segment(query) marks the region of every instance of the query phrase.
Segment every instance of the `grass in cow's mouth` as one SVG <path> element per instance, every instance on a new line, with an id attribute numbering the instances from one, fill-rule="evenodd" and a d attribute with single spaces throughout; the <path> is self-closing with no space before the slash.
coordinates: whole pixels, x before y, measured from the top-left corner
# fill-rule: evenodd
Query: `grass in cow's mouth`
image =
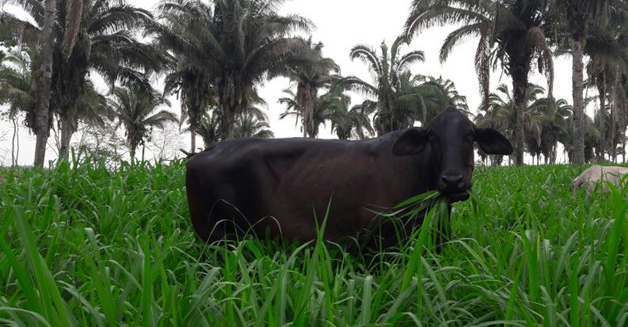
<path id="1" fill-rule="evenodd" d="M 420 231 L 399 250 L 381 255 L 386 258 L 371 272 L 361 259 L 330 242 L 301 245 L 252 240 L 212 247 L 198 241 L 190 225 L 185 196 L 183 162 L 166 166 L 161 164 L 123 165 L 115 172 L 93 165 L 63 165 L 50 171 L 26 170 L 0 184 L 0 325 L 23 326 L 337 326 L 434 326 L 438 325 L 459 326 L 626 326 L 628 322 L 628 251 L 627 190 L 589 198 L 571 195 L 570 181 L 581 170 L 571 166 L 515 167 L 475 169 L 473 193 L 468 201 L 454 203 L 451 217 L 452 237 L 439 254 L 424 242 L 429 235 Z M 416 199 L 416 203 L 433 203 L 425 221 L 435 221 L 439 207 L 448 205 L 432 193 Z M 10 171 L 0 171 L 1 175 L 10 176 Z"/>

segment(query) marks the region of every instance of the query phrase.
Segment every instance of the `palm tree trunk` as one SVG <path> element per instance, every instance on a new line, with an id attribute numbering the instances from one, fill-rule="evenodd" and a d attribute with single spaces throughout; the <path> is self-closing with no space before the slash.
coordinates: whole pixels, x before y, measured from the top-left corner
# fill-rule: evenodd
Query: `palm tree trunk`
<path id="1" fill-rule="evenodd" d="M 67 159 L 69 154 L 70 148 L 70 144 L 71 138 L 75 131 L 73 119 L 69 117 L 61 117 L 61 148 L 59 152 L 59 159 Z"/>
<path id="2" fill-rule="evenodd" d="M 195 153 L 196 145 L 196 127 L 191 125 L 190 127 L 191 139 L 191 148 L 190 153 Z"/>
<path id="3" fill-rule="evenodd" d="M 312 132 L 310 137 L 315 138 L 317 135 L 317 126 L 315 126 L 314 117 L 314 105 L 315 91 L 311 85 L 307 83 L 307 86 L 305 90 L 306 94 L 304 106 L 306 111 L 307 123 L 308 127 Z"/>
<path id="4" fill-rule="evenodd" d="M 35 125 L 36 140 L 34 166 L 42 168 L 44 163 L 46 146 L 49 134 L 50 96 L 50 92 L 52 73 L 53 37 L 53 28 L 55 20 L 55 14 L 56 0 L 45 0 L 45 4 L 44 23 L 40 41 L 42 52 L 42 61 L 37 79 L 36 90 Z"/>
<path id="5" fill-rule="evenodd" d="M 585 163 L 584 150 L 584 130 L 585 124 L 583 90 L 583 47 L 582 40 L 571 38 L 572 57 L 572 66 L 573 70 L 572 79 L 572 91 L 574 107 L 574 134 L 574 164 L 581 165 Z"/>
<path id="6" fill-rule="evenodd" d="M 616 151 L 617 146 L 616 141 L 616 135 L 617 113 L 617 107 L 618 106 L 615 105 L 611 106 L 611 117 L 610 122 L 611 126 L 610 133 L 610 146 L 611 160 L 616 161 L 617 156 Z"/>
<path id="7" fill-rule="evenodd" d="M 616 135 L 617 133 L 616 128 L 618 112 L 623 112 L 622 107 L 623 109 L 625 105 L 624 86 L 622 82 L 622 75 L 621 71 L 619 67 L 617 67 L 617 71 L 615 73 L 615 79 L 614 84 L 612 89 L 613 95 L 613 100 L 611 106 L 610 129 L 610 154 L 615 161 L 616 159 Z M 620 126 L 624 126 L 621 123 Z"/>
<path id="8" fill-rule="evenodd" d="M 606 140 L 606 128 L 605 119 L 606 113 L 605 109 L 606 101 L 606 84 L 605 71 L 601 71 L 603 72 L 598 75 L 597 83 L 597 87 L 599 95 L 600 106 L 598 118 L 599 120 L 599 130 L 600 134 L 599 145 L 599 158 L 602 162 L 604 160 Z"/>
<path id="9" fill-rule="evenodd" d="M 222 132 L 221 139 L 224 140 L 230 140 L 234 138 L 234 130 L 235 118 L 236 106 L 230 106 L 230 108 L 223 116 L 221 126 Z"/>
<path id="10" fill-rule="evenodd" d="M 524 164 L 523 160 L 524 154 L 524 119 L 525 97 L 528 82 L 527 73 L 522 69 L 514 69 L 512 74 L 514 98 L 516 114 L 515 131 L 515 165 L 519 166 Z"/>
<path id="11" fill-rule="evenodd" d="M 137 145 L 131 145 L 129 151 L 130 149 L 130 159 L 131 163 L 133 163 L 135 159 L 135 157 L 136 149 Z"/>
<path id="12" fill-rule="evenodd" d="M 19 136 L 18 132 L 19 130 L 17 121 L 17 117 L 13 116 L 15 117 L 12 117 L 13 128 L 12 149 L 12 165 L 13 167 L 17 167 L 18 165 L 19 149 Z"/>

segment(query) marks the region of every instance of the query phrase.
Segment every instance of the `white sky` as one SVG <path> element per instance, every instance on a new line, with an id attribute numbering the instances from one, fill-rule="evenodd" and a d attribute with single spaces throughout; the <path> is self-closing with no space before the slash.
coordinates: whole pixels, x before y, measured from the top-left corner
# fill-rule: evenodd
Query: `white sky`
<path id="1" fill-rule="evenodd" d="M 357 44 L 365 44 L 377 49 L 383 40 L 390 46 L 401 32 L 409 11 L 411 0 L 392 0 L 388 1 L 374 0 L 293 0 L 287 2 L 281 10 L 282 14 L 296 13 L 313 21 L 317 28 L 312 33 L 313 42 L 324 42 L 323 55 L 334 59 L 340 65 L 342 76 L 355 75 L 367 81 L 371 81 L 366 65 L 359 61 L 352 62 L 349 56 L 350 49 Z M 479 89 L 473 62 L 477 40 L 472 38 L 457 47 L 450 55 L 448 61 L 441 65 L 438 59 L 439 50 L 445 37 L 454 27 L 428 29 L 414 38 L 410 46 L 402 50 L 402 54 L 412 50 L 421 50 L 425 52 L 425 62 L 413 65 L 412 71 L 416 74 L 439 76 L 453 81 L 459 93 L 467 97 L 469 107 L 474 113 L 480 102 Z M 268 104 L 267 114 L 276 137 L 293 137 L 302 135 L 293 116 L 279 121 L 279 115 L 286 109 L 276 101 L 283 96 L 282 91 L 291 85 L 286 78 L 276 78 L 259 87 L 259 92 Z M 571 57 L 555 58 L 555 76 L 554 97 L 565 98 L 571 103 Z M 9 165 L 11 158 L 11 141 L 12 125 L 5 121 L 0 121 L 0 165 Z M 19 164 L 24 165 L 33 165 L 34 138 L 28 135 L 27 129 L 21 129 L 20 134 L 20 151 Z M 491 81 L 491 91 L 501 83 L 511 84 L 511 77 L 493 71 Z M 132 5 L 152 10 L 157 1 L 153 0 L 128 0 Z M 530 82 L 545 86 L 545 78 L 538 74 L 530 74 Z M 321 138 L 333 138 L 328 123 L 325 129 L 321 126 Z M 172 110 L 178 112 L 180 107 L 177 99 L 172 99 Z M 56 157 L 53 149 L 49 148 L 46 157 L 47 161 Z M 189 135 L 181 135 L 185 142 L 189 144 Z M 354 96 L 354 104 L 363 101 Z M 203 144 L 199 136 L 196 144 Z M 52 137 L 48 144 L 54 144 Z"/>

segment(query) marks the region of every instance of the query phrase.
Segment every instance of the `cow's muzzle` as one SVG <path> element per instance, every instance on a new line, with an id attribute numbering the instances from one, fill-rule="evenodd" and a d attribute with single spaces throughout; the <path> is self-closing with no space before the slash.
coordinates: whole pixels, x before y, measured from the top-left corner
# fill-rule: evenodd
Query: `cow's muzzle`
<path id="1" fill-rule="evenodd" d="M 440 179 L 438 182 L 438 190 L 451 202 L 463 201 L 469 198 L 468 190 L 471 186 L 470 183 L 466 182 L 462 174 L 443 173 L 445 174 L 441 174 Z"/>
<path id="2" fill-rule="evenodd" d="M 464 192 L 454 193 L 443 193 L 443 195 L 447 198 L 450 203 L 461 201 L 464 201 L 468 199 L 470 195 L 469 194 L 467 191 L 462 191 Z"/>

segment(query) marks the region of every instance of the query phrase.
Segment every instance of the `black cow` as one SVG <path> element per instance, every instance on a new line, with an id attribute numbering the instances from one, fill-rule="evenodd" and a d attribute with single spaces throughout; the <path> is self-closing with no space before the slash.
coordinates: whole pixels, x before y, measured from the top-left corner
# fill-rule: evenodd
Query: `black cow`
<path id="1" fill-rule="evenodd" d="M 252 231 L 257 235 L 268 235 L 288 240 L 311 240 L 316 238 L 317 228 L 329 207 L 324 239 L 337 240 L 374 228 L 379 220 L 374 212 L 391 207 L 412 196 L 436 189 L 452 202 L 466 200 L 469 196 L 474 161 L 473 141 L 487 154 L 511 154 L 512 147 L 508 140 L 494 129 L 475 127 L 467 117 L 454 108 L 448 108 L 433 119 L 427 128 L 414 128 L 389 133 L 374 139 L 358 141 L 326 140 L 298 138 L 267 140 L 249 138 L 222 142 L 192 157 L 187 164 L 186 184 L 188 201 L 193 226 L 201 238 L 209 242 L 237 236 Z M 393 245 L 397 241 L 390 238 L 391 231 L 380 231 L 387 236 L 386 244 Z"/>

